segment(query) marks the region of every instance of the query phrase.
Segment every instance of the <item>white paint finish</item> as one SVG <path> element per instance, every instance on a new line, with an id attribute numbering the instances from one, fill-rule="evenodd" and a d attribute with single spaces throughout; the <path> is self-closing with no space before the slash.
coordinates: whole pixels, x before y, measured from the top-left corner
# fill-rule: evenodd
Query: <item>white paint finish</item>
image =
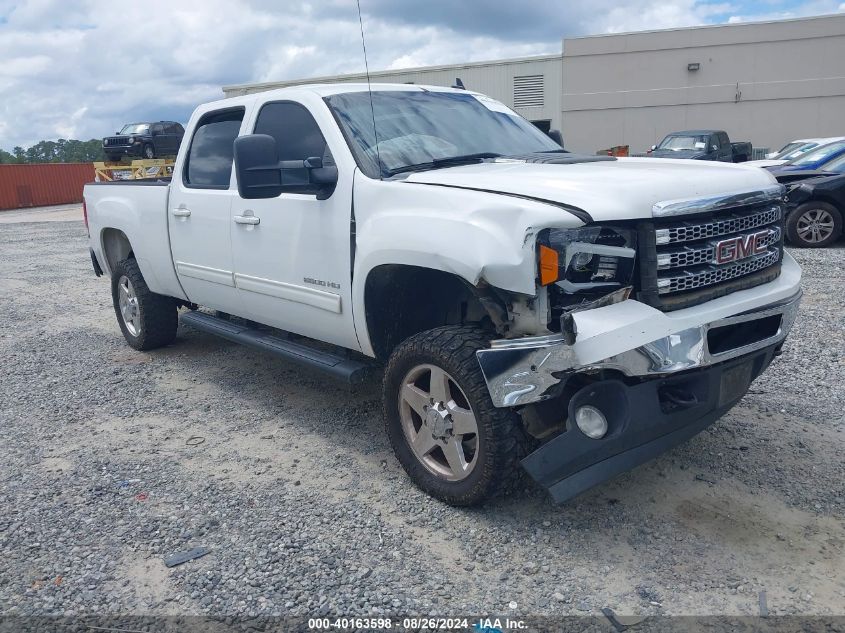
<path id="1" fill-rule="evenodd" d="M 439 184 L 505 192 L 536 197 L 575 206 L 587 212 L 597 221 L 650 218 L 654 203 L 676 199 L 708 196 L 727 192 L 769 187 L 776 182 L 773 176 L 764 170 L 717 162 L 664 159 L 631 158 L 569 165 L 506 163 L 485 163 L 410 174 L 407 182 Z"/>
<path id="2" fill-rule="evenodd" d="M 236 188 L 231 183 L 229 189 L 213 189 L 189 187 L 182 181 L 186 155 L 197 124 L 204 114 L 221 109 L 220 104 L 204 104 L 194 112 L 186 129 L 186 135 L 175 164 L 167 210 L 170 240 L 173 259 L 181 264 L 177 269 L 183 289 L 192 302 L 239 315 L 243 310 L 238 291 L 232 279 L 233 264 L 231 241 L 231 211 L 233 199 L 238 196 Z M 244 103 L 244 121 L 241 126 L 241 134 L 252 109 L 252 103 Z M 231 102 L 224 107 L 232 107 Z"/>
<path id="3" fill-rule="evenodd" d="M 341 314 L 341 297 L 336 294 L 296 285 L 239 274 L 234 274 L 234 280 L 237 287 L 242 290 L 303 304 L 337 314 Z"/>
<path id="4" fill-rule="evenodd" d="M 573 349 L 580 364 L 585 365 L 596 362 L 685 330 L 785 300 L 795 295 L 800 289 L 801 269 L 789 253 L 784 253 L 781 275 L 773 282 L 736 292 L 693 307 L 666 313 L 634 300 L 628 300 L 617 304 L 573 314 L 577 335 Z"/>
<path id="5" fill-rule="evenodd" d="M 241 133 L 252 129 L 254 114 L 263 102 L 282 99 L 298 100 L 307 105 L 322 128 L 338 166 L 339 182 L 333 196 L 320 202 L 315 196 L 284 194 L 272 200 L 241 200 L 234 185 L 227 190 L 188 189 L 181 184 L 182 153 L 177 159 L 170 200 L 167 187 L 100 186 L 86 188 L 94 248 L 101 248 L 101 229 L 117 227 L 128 235 L 145 277 L 154 291 L 182 298 L 168 246 L 168 223 L 181 278 L 191 301 L 283 329 L 373 355 L 365 317 L 365 285 L 368 274 L 379 266 L 395 264 L 418 266 L 453 273 L 473 285 L 482 280 L 499 289 L 528 296 L 536 295 L 536 234 L 543 229 L 581 227 L 582 221 L 561 207 L 520 197 L 529 196 L 580 207 L 600 222 L 650 217 L 654 203 L 768 187 L 775 182 L 769 173 L 756 167 L 674 160 L 627 159 L 567 165 L 488 163 L 411 174 L 404 180 L 373 181 L 356 170 L 353 158 L 321 97 L 328 93 L 361 88 L 351 85 L 292 88 L 202 105 L 192 117 L 188 137 L 203 112 L 242 104 L 247 111 Z M 617 353 L 664 335 L 659 333 L 765 306 L 798 287 L 800 270 L 787 256 L 780 280 L 668 315 L 626 303 L 621 309 L 579 312 L 580 352 L 586 360 Z M 251 214 L 261 219 L 259 225 L 235 225 L 234 216 Z M 350 215 L 354 205 L 356 226 L 354 258 L 350 246 Z M 591 349 L 590 327 L 610 333 Z M 339 286 L 310 289 L 305 278 Z M 174 217 L 170 211 L 190 208 L 190 217 Z M 420 87 L 390 86 L 397 91 Z M 239 281 L 232 286 L 230 270 Z"/>
<path id="6" fill-rule="evenodd" d="M 249 98 L 261 101 L 285 100 L 301 103 L 311 112 L 324 135 L 337 165 L 339 176 L 338 185 L 327 200 L 317 200 L 315 195 L 285 193 L 275 198 L 245 201 L 236 195 L 231 209 L 232 223 L 231 243 L 234 272 L 240 278 L 264 280 L 238 284 L 242 310 L 251 319 L 293 332 L 353 349 L 359 348 L 351 311 L 344 308 L 351 305 L 350 235 L 353 177 L 356 167 L 343 137 L 321 96 L 312 91 L 293 88 L 280 93 L 269 93 Z M 255 226 L 234 224 L 236 215 L 253 215 L 261 219 Z M 244 130 L 253 131 L 261 107 L 256 106 Z M 323 282 L 327 286 L 317 286 L 305 279 Z"/>
<path id="7" fill-rule="evenodd" d="M 115 229 L 125 234 L 138 261 L 139 266 L 151 290 L 157 293 L 184 299 L 186 298 L 179 283 L 171 257 L 168 237 L 166 212 L 169 188 L 165 186 L 145 186 L 91 184 L 84 186 L 84 197 L 88 207 L 90 243 L 106 275 L 111 275 L 104 252 L 103 236 L 105 229 Z"/>
<path id="8" fill-rule="evenodd" d="M 750 166 L 761 167 L 776 166 L 784 164 L 788 161 L 780 159 L 760 159 L 762 160 L 749 161 L 745 164 Z"/>
<path id="9" fill-rule="evenodd" d="M 235 287 L 232 271 L 228 270 L 224 270 L 178 261 L 175 266 L 178 274 L 182 277 L 187 277 L 194 279 L 210 282 L 226 286 Z"/>

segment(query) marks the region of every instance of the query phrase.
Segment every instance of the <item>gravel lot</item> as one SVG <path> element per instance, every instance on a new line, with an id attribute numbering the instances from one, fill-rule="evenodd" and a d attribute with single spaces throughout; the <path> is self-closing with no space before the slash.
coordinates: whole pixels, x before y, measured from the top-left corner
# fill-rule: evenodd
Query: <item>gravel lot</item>
<path id="1" fill-rule="evenodd" d="M 507 614 L 522 616 L 599 613 L 605 605 L 622 614 L 758 614 L 758 592 L 765 591 L 771 614 L 845 614 L 845 469 L 842 458 L 845 443 L 845 316 L 845 248 L 793 252 L 805 269 L 805 300 L 785 352 L 729 415 L 686 445 L 561 507 L 536 488 L 478 509 L 456 510 L 429 499 L 409 482 L 393 456 L 383 431 L 377 389 L 351 394 L 297 368 L 208 335 L 181 329 L 176 344 L 150 354 L 127 347 L 116 324 L 107 281 L 92 276 L 83 223 L 19 212 L 14 222 L 0 223 L 0 445 L 0 614 L 422 615 Z M 162 563 L 165 556 L 200 544 L 212 548 L 209 556 L 169 569 Z"/>

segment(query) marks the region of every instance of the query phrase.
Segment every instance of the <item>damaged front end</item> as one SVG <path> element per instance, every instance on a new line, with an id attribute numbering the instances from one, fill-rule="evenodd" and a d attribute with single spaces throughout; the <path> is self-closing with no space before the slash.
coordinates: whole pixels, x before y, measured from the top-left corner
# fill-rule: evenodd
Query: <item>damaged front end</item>
<path id="1" fill-rule="evenodd" d="M 547 296 L 550 334 L 498 340 L 476 353 L 494 405 L 519 409 L 527 431 L 545 443 L 521 462 L 530 475 L 549 490 L 555 501 L 562 502 L 687 440 L 726 413 L 777 355 L 795 320 L 800 301 L 800 267 L 783 252 L 780 203 L 770 195 L 760 195 L 713 218 L 713 208 L 700 209 L 688 204 L 683 219 L 675 216 L 628 226 L 587 226 L 582 229 L 541 233 L 538 243 L 538 283 Z M 748 251 L 740 261 L 722 261 L 729 248 Z"/>

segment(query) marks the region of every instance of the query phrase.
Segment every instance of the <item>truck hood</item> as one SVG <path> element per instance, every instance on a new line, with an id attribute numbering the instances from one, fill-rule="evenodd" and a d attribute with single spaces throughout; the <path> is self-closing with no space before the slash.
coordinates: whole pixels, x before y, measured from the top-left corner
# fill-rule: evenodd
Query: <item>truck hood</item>
<path id="1" fill-rule="evenodd" d="M 653 160 L 649 158 L 623 158 L 618 160 L 567 164 L 537 164 L 526 162 L 491 162 L 412 173 L 404 182 L 477 190 L 533 198 L 586 211 L 596 221 L 605 221 L 650 218 L 654 203 L 697 198 L 765 188 L 777 182 L 767 170 L 725 163 L 678 160 Z"/>

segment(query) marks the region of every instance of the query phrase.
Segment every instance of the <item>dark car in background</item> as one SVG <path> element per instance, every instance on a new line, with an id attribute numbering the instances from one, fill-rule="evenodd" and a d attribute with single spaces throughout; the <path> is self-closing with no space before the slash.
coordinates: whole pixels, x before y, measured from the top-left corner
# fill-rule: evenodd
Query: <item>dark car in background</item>
<path id="1" fill-rule="evenodd" d="M 133 123 L 125 125 L 115 136 L 111 136 L 103 138 L 103 149 L 108 161 L 120 161 L 123 156 L 137 157 L 149 159 L 176 155 L 184 135 L 184 129 L 181 124 L 171 121 L 160 121 L 147 123 Z"/>
<path id="2" fill-rule="evenodd" d="M 752 147 L 750 142 L 731 142 L 726 132 L 721 130 L 687 130 L 668 134 L 660 143 L 649 150 L 648 156 L 658 158 L 670 158 L 704 160 L 738 163 L 748 161 L 752 155 Z"/>
<path id="3" fill-rule="evenodd" d="M 825 164 L 825 171 L 811 170 L 791 171 L 781 170 L 772 170 L 776 178 L 787 187 L 786 202 L 786 236 L 793 245 L 804 247 L 823 247 L 831 245 L 842 236 L 845 213 L 845 154 Z"/>

